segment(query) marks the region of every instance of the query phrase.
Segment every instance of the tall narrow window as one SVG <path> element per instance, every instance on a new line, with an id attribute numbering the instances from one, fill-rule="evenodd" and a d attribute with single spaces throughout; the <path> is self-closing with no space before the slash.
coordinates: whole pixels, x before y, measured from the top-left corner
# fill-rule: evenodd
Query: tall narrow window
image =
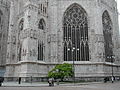
<path id="1" fill-rule="evenodd" d="M 106 62 L 111 62 L 110 59 L 106 58 L 108 57 L 112 55 L 113 55 L 113 51 L 112 47 L 113 49 L 112 38 L 112 22 L 109 15 L 108 11 L 104 11 L 103 15 L 102 16 L 103 30 L 104 39 L 105 45 L 104 44 L 105 48 L 105 54 Z"/>
<path id="2" fill-rule="evenodd" d="M 19 61 L 21 61 L 21 56 L 22 46 L 23 45 L 19 44 L 19 48 L 18 57 Z"/>
<path id="3" fill-rule="evenodd" d="M 18 36 L 18 60 L 21 61 L 21 54 L 22 50 L 21 52 L 22 48 L 22 45 L 20 41 L 20 33 L 23 29 L 24 25 L 24 19 L 22 18 L 19 23 L 18 28 L 19 29 Z"/>
<path id="4" fill-rule="evenodd" d="M 38 42 L 38 60 L 43 61 L 44 57 L 44 53 L 43 55 L 44 51 L 44 46 L 43 42 Z"/>
<path id="5" fill-rule="evenodd" d="M 71 60 L 78 61 L 89 61 L 89 51 L 88 36 L 88 29 L 87 14 L 83 8 L 79 5 L 78 4 L 74 4 L 72 5 L 68 8 L 64 14 L 63 27 L 63 32 L 64 48 L 64 61 L 73 61 Z"/>
<path id="6" fill-rule="evenodd" d="M 38 28 L 42 30 L 45 30 L 45 23 L 44 19 L 40 19 L 39 23 L 38 24 Z"/>
<path id="7" fill-rule="evenodd" d="M 0 30 L 1 28 L 2 22 L 2 18 L 3 14 L 1 10 L 0 11 Z"/>
<path id="8" fill-rule="evenodd" d="M 23 17 L 20 21 L 19 25 L 19 29 L 20 31 L 23 30 L 24 25 L 24 21 Z"/>

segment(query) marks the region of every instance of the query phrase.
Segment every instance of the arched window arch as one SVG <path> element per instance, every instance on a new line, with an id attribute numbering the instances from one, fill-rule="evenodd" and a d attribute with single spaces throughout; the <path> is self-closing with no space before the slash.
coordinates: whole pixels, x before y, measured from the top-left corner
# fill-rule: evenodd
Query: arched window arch
<path id="1" fill-rule="evenodd" d="M 112 55 L 113 55 L 113 50 L 112 37 L 112 23 L 111 19 L 107 10 L 105 10 L 102 16 L 103 30 L 104 39 L 105 45 L 104 44 L 105 50 L 105 58 L 107 62 L 111 62 L 110 59 L 106 58 L 108 57 Z"/>
<path id="2" fill-rule="evenodd" d="M 24 19 L 22 18 L 19 23 L 19 29 L 20 31 L 23 30 L 24 24 Z"/>
<path id="3" fill-rule="evenodd" d="M 40 20 L 38 24 L 38 28 L 42 30 L 45 30 L 45 25 L 46 27 L 44 19 L 40 19 Z"/>
<path id="4" fill-rule="evenodd" d="M 71 60 L 78 61 L 89 61 L 89 51 L 88 36 L 88 27 L 87 14 L 85 10 L 79 5 L 75 3 L 76 4 L 73 4 L 65 11 L 63 19 L 63 32 L 64 48 L 64 61 L 73 61 Z"/>

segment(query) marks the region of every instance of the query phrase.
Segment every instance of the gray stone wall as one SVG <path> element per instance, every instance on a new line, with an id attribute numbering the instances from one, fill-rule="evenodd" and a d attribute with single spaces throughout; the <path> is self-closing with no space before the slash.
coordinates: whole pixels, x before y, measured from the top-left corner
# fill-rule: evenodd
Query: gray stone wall
<path id="1" fill-rule="evenodd" d="M 120 74 L 120 69 L 116 69 L 120 67 L 120 57 L 118 53 L 119 48 L 119 38 L 118 40 L 119 35 L 118 30 L 119 32 L 118 25 L 118 15 L 116 7 L 116 2 L 113 0 L 38 0 L 12 0 L 10 10 L 9 29 L 7 51 L 7 55 L 8 55 L 6 63 L 6 72 L 5 76 L 8 77 L 28 77 L 32 76 L 37 77 L 46 77 L 48 71 L 52 69 L 56 64 L 64 63 L 63 58 L 63 21 L 64 13 L 70 5 L 74 4 L 75 3 L 79 4 L 86 12 L 87 13 L 88 25 L 89 47 L 90 57 L 90 61 L 76 61 L 75 64 L 75 76 L 78 77 L 83 77 L 110 76 L 111 74 L 111 68 L 110 70 L 111 65 L 114 65 L 114 70 L 115 74 L 119 76 Z M 106 9 L 107 10 L 110 16 L 113 26 L 112 37 L 114 49 L 113 48 L 115 57 L 116 55 L 116 60 L 113 64 L 105 62 L 105 56 L 104 39 L 103 32 L 102 17 L 103 13 Z M 44 57 L 43 61 L 41 61 L 37 60 L 38 52 L 38 40 L 43 41 L 44 45 Z M 44 31 L 40 29 L 38 29 L 38 24 L 40 19 L 44 18 L 46 25 L 46 26 Z M 23 25 L 23 30 L 19 30 L 19 24 L 22 18 L 23 19 L 24 19 Z M 19 55 L 19 48 L 21 44 L 21 55 Z M 21 60 L 19 60 L 19 56 L 21 56 Z M 66 62 L 71 64 L 74 62 Z M 46 9 L 46 14 L 45 11 L 45 7 Z"/>
<path id="2" fill-rule="evenodd" d="M 8 31 L 9 19 L 10 9 L 9 11 L 10 5 L 10 3 L 6 0 L 0 0 L 0 76 L 4 76 L 3 75 L 5 71 L 6 57 L 7 49 L 7 45 Z"/>

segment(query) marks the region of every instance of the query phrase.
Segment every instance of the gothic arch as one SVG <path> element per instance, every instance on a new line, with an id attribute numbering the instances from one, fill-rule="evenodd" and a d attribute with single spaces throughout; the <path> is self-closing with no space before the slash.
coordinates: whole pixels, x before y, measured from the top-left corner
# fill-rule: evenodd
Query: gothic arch
<path id="1" fill-rule="evenodd" d="M 71 5 L 70 5 L 65 12 L 63 18 L 63 33 L 64 49 L 64 61 L 73 61 L 71 60 L 78 61 L 89 61 L 89 52 L 88 37 L 88 25 L 87 14 L 86 12 L 79 4 L 75 3 Z"/>
<path id="2" fill-rule="evenodd" d="M 109 14 L 107 10 L 106 9 L 103 13 L 102 18 L 103 30 L 104 40 L 105 46 L 104 44 L 105 50 L 105 58 L 107 62 L 111 62 L 110 59 L 106 58 L 108 57 L 112 55 L 113 55 L 113 48 L 112 37 L 112 33 L 113 27 L 111 19 Z"/>
<path id="3" fill-rule="evenodd" d="M 40 19 L 38 24 L 38 28 L 42 30 L 45 30 L 46 26 L 45 20 L 43 19 L 44 18 Z"/>

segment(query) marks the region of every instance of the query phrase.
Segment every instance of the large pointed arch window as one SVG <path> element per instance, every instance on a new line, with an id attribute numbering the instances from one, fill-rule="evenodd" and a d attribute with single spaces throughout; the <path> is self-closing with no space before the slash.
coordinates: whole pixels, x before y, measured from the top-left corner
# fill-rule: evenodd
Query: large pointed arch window
<path id="1" fill-rule="evenodd" d="M 112 61 L 108 58 L 106 57 L 111 57 L 109 56 L 113 55 L 113 50 L 112 37 L 112 22 L 109 15 L 108 11 L 107 10 L 105 11 L 104 12 L 102 16 L 103 30 L 104 40 L 105 46 L 104 44 L 105 48 L 105 58 L 107 62 L 111 62 Z"/>
<path id="2" fill-rule="evenodd" d="M 85 11 L 81 6 L 77 4 L 74 4 L 72 5 L 68 8 L 64 14 L 63 23 L 63 32 L 64 48 L 64 61 L 73 61 L 71 60 L 78 61 L 89 61 L 89 51 L 88 36 L 88 28 L 87 15 Z"/>

